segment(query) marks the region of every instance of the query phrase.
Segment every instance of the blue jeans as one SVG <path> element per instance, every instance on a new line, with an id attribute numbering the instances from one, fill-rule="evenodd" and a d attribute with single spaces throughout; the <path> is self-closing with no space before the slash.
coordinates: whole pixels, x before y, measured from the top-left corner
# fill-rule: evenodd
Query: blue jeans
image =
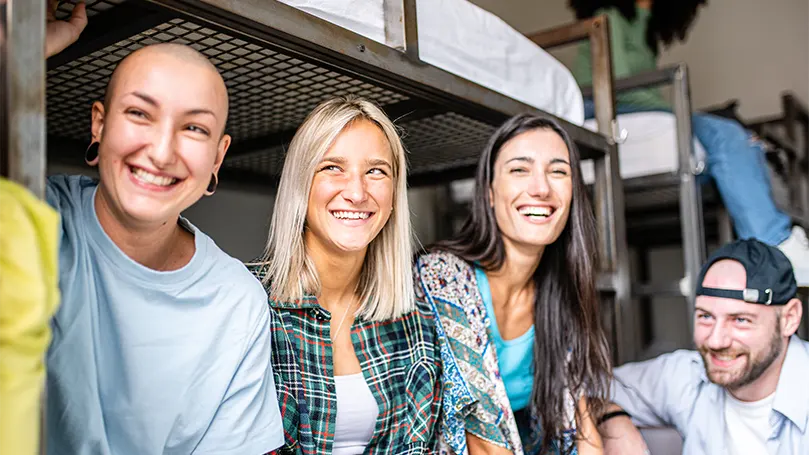
<path id="1" fill-rule="evenodd" d="M 740 124 L 732 120 L 708 114 L 694 113 L 692 117 L 692 130 L 694 135 L 705 148 L 707 160 L 706 173 L 709 179 L 713 179 L 731 218 L 736 232 L 739 238 L 754 238 L 771 245 L 778 245 L 789 237 L 792 223 L 791 218 L 776 207 L 773 197 L 763 148 Z M 637 112 L 645 110 L 619 104 L 617 114 Z M 585 100 L 585 114 L 587 118 L 593 118 L 594 114 L 592 101 Z M 699 179 L 704 184 L 707 179 Z"/>

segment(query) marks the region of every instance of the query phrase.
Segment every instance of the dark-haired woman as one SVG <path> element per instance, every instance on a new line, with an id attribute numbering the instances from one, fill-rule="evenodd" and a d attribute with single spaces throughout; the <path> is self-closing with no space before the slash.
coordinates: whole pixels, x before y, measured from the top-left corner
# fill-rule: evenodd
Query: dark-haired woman
<path id="1" fill-rule="evenodd" d="M 697 112 L 692 117 L 693 133 L 705 148 L 707 157 L 707 173 L 715 182 L 731 217 L 737 234 L 741 238 L 754 238 L 780 248 L 792 262 L 798 285 L 809 286 L 809 242 L 803 229 L 798 226 L 792 227 L 791 218 L 777 207 L 773 198 L 763 149 L 760 143 L 735 120 Z M 614 74 L 617 79 L 656 69 L 659 48 L 685 38 L 700 8 L 708 0 L 570 0 L 570 4 L 579 19 L 605 14 L 609 17 L 610 35 Z M 618 94 L 618 113 L 626 113 L 654 110 L 671 111 L 671 106 L 656 88 L 646 88 Z M 589 43 L 581 47 L 573 73 L 580 85 L 592 85 L 592 78 Z M 592 117 L 593 105 L 589 101 L 585 103 L 587 117 Z"/>
<path id="2" fill-rule="evenodd" d="M 564 131 L 554 122 L 531 115 L 519 115 L 503 124 L 490 140 L 479 161 L 472 211 L 457 237 L 436 244 L 416 261 L 417 293 L 426 299 L 437 313 L 440 334 L 447 342 L 443 349 L 445 385 L 441 431 L 442 453 L 562 453 L 601 454 L 601 442 L 593 423 L 604 407 L 610 370 L 608 351 L 600 324 L 595 275 L 597 261 L 595 221 L 579 169 L 579 153 Z"/>

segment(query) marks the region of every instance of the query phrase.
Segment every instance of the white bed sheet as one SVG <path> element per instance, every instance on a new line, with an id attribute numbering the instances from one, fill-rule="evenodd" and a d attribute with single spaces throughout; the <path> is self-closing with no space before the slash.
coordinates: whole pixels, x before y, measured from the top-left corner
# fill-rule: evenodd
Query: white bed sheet
<path id="1" fill-rule="evenodd" d="M 665 173 L 677 172 L 679 165 L 677 146 L 677 136 L 675 116 L 671 113 L 665 112 L 639 112 L 641 113 L 621 114 L 616 117 L 620 129 L 625 129 L 628 134 L 626 141 L 618 146 L 620 173 L 623 179 Z M 592 160 L 582 162 L 581 168 L 584 181 L 589 184 L 594 182 L 594 164 Z M 696 157 L 705 157 L 705 151 L 699 140 L 693 139 L 694 152 Z M 595 120 L 591 119 L 585 121 L 585 127 L 596 132 L 597 128 Z"/>
<path id="2" fill-rule="evenodd" d="M 581 91 L 569 70 L 552 56 L 493 14 L 465 0 L 417 0 L 420 59 L 425 62 L 579 125 L 585 120 Z M 282 2 L 381 43 L 385 43 L 383 0 L 281 0 Z"/>

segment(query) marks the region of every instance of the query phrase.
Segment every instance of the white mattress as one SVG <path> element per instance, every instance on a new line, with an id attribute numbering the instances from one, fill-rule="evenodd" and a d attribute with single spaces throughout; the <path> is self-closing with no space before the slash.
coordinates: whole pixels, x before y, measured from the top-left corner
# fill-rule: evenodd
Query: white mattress
<path id="1" fill-rule="evenodd" d="M 677 172 L 679 166 L 675 117 L 672 113 L 662 112 L 644 112 L 618 115 L 617 120 L 620 129 L 625 129 L 628 134 L 626 141 L 618 146 L 620 169 L 620 173 L 623 179 L 665 173 Z M 587 184 L 594 182 L 594 164 L 592 160 L 582 162 L 581 168 L 584 180 Z M 701 143 L 694 138 L 694 152 L 696 157 L 705 157 L 705 151 Z M 598 130 L 594 118 L 586 121 L 584 126 L 593 131 Z"/>
<path id="2" fill-rule="evenodd" d="M 425 62 L 579 125 L 583 124 L 584 114 L 581 91 L 569 70 L 552 56 L 496 16 L 465 0 L 417 0 L 420 59 Z M 385 44 L 383 0 L 281 0 L 282 2 L 381 43 Z"/>

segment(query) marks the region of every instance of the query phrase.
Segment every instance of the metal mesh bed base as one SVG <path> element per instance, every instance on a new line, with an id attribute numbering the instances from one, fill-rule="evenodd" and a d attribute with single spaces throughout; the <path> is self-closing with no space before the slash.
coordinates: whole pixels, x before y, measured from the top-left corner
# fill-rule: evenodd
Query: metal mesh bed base
<path id="1" fill-rule="evenodd" d="M 85 52 L 75 49 L 71 59 L 49 61 L 47 76 L 47 126 L 51 159 L 68 164 L 80 164 L 83 150 L 90 141 L 90 107 L 94 101 L 103 99 L 105 87 L 116 65 L 130 52 L 150 44 L 168 42 L 187 44 L 206 55 L 219 70 L 226 82 L 230 99 L 230 109 L 227 132 L 234 137 L 234 142 L 223 166 L 223 179 L 227 180 L 229 171 L 233 179 L 262 183 L 275 181 L 280 175 L 286 145 L 305 116 L 321 101 L 336 95 L 356 95 L 374 101 L 388 113 L 402 130 L 402 136 L 409 153 L 411 180 L 424 183 L 443 180 L 446 172 L 469 172 L 502 115 L 478 118 L 452 111 L 425 100 L 368 81 L 312 59 L 223 30 L 167 10 L 154 14 L 143 20 L 145 29 L 129 36 L 118 37 L 106 22 L 115 19 L 116 9 L 125 9 L 130 16 L 142 8 L 145 16 L 158 7 L 139 0 L 86 0 L 89 22 L 100 28 L 85 42 L 90 44 Z M 61 4 L 57 15 L 67 16 L 71 4 Z"/>

